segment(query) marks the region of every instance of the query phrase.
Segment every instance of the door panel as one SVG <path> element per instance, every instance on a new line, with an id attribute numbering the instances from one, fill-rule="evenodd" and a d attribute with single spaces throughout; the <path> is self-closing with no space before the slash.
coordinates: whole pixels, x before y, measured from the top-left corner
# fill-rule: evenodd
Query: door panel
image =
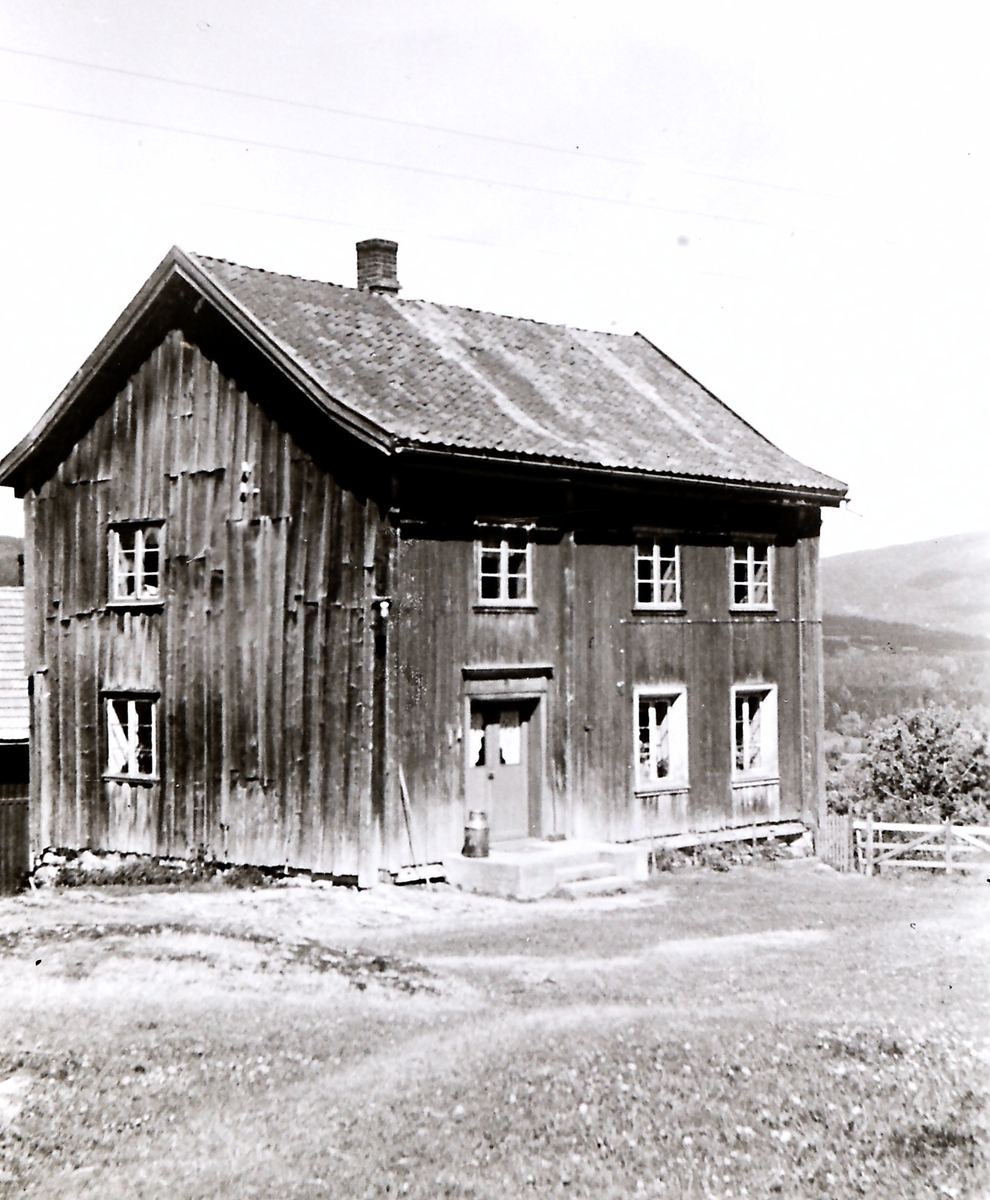
<path id="1" fill-rule="evenodd" d="M 530 836 L 532 826 L 529 780 L 529 762 L 531 734 L 535 704 L 531 701 L 472 702 L 466 790 L 469 811 L 483 811 L 487 814 L 492 842 Z"/>

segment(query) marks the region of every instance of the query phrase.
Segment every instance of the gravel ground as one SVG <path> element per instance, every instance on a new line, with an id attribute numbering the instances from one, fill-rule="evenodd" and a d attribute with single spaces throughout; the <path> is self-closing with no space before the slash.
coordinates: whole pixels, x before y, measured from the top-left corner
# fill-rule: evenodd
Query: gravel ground
<path id="1" fill-rule="evenodd" d="M 311 885 L 252 890 L 76 888 L 0 900 L 0 1195 L 203 1198 L 234 1196 L 554 1196 L 981 1197 L 986 1193 L 987 974 L 990 906 L 985 880 L 864 880 L 799 864 L 671 872 L 625 897 L 521 904 L 433 887 L 384 888 L 368 893 Z"/>

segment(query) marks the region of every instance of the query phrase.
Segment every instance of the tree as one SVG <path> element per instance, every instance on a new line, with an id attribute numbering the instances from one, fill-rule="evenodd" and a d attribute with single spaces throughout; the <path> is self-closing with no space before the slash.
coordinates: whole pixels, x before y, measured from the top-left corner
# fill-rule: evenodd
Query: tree
<path id="1" fill-rule="evenodd" d="M 858 801 L 855 807 L 865 815 L 868 811 L 881 820 L 923 823 L 942 819 L 962 824 L 990 824 L 990 757 L 987 734 L 972 714 L 947 705 L 930 704 L 893 717 L 880 718 L 871 727 L 857 782 Z"/>

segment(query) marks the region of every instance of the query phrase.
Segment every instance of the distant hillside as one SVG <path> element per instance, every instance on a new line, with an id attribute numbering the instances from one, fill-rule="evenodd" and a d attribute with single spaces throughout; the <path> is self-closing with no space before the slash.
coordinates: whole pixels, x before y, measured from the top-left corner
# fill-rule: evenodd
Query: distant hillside
<path id="1" fill-rule="evenodd" d="M 919 653 L 929 655 L 943 655 L 958 652 L 990 652 L 990 639 L 982 636 L 901 623 L 886 622 L 864 617 L 824 614 L 823 630 L 826 655 L 839 653 L 848 648 L 881 649 L 889 653 Z"/>
<path id="2" fill-rule="evenodd" d="M 11 536 L 0 536 L 0 586 L 16 586 L 21 582 L 19 570 L 18 558 L 23 552 L 23 539 Z"/>
<path id="3" fill-rule="evenodd" d="M 958 535 L 910 544 L 856 552 L 823 559 L 821 565 L 824 612 L 833 614 L 990 636 L 990 533 Z"/>
<path id="4" fill-rule="evenodd" d="M 915 708 L 930 702 L 990 712 L 990 639 L 973 635 L 856 617 L 827 615 L 823 618 L 826 727 L 831 730 L 847 728 L 851 713 L 857 723 Z"/>

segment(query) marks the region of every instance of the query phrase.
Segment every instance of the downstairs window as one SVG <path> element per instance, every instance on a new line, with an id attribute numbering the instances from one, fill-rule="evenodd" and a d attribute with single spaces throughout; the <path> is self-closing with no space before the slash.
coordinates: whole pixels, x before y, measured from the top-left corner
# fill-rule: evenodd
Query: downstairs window
<path id="1" fill-rule="evenodd" d="M 734 778 L 776 778 L 778 774 L 777 729 L 777 696 L 775 687 L 749 688 L 733 688 L 733 718 L 734 740 L 733 774 Z"/>
<path id="2" fill-rule="evenodd" d="M 159 774 L 157 734 L 157 700 L 150 697 L 120 695 L 105 697 L 108 745 L 107 775 L 117 778 L 144 780 L 156 779 Z"/>
<path id="3" fill-rule="evenodd" d="M 688 784 L 687 702 L 685 688 L 669 690 L 637 689 L 635 697 L 636 727 L 635 733 L 636 791 L 686 788 Z"/>

